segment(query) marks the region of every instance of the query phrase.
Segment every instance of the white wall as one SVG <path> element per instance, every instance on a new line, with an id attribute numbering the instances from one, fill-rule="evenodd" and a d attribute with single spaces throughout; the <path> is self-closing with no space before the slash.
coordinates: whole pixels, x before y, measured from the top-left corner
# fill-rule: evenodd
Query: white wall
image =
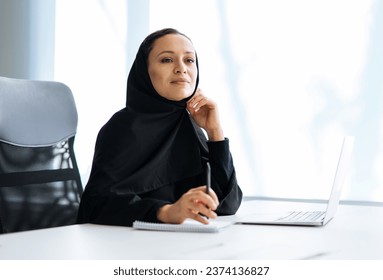
<path id="1" fill-rule="evenodd" d="M 55 24 L 55 0 L 31 0 L 0 0 L 0 75 L 8 77 L 44 80 L 52 80 L 54 76 Z"/>

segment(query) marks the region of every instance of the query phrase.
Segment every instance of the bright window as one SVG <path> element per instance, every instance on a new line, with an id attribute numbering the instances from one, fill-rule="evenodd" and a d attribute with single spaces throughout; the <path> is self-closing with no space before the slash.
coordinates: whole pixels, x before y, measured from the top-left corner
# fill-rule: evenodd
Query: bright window
<path id="1" fill-rule="evenodd" d="M 66 83 L 73 89 L 78 107 L 80 120 L 76 148 L 79 164 L 86 181 L 92 159 L 95 138 L 99 129 L 113 113 L 124 106 L 127 74 L 132 57 L 145 34 L 164 27 L 175 27 L 192 39 L 198 53 L 201 72 L 200 87 L 219 104 L 225 131 L 230 140 L 239 182 L 246 195 L 297 198 L 328 198 L 340 150 L 343 135 L 350 134 L 356 137 L 351 173 L 345 186 L 342 199 L 383 201 L 383 100 L 383 52 L 383 40 L 383 1 L 349 1 L 343 0 L 307 1 L 201 0 L 189 1 L 175 0 L 147 1 L 149 10 L 139 10 L 138 1 L 57 0 L 55 79 Z M 137 21 L 128 18 L 128 14 L 137 16 Z"/>

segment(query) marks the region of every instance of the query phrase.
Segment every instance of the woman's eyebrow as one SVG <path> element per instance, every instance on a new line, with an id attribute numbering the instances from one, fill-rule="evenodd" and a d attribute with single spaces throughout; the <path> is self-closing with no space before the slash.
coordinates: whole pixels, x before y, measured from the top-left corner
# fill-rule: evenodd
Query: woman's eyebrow
<path id="1" fill-rule="evenodd" d="M 157 55 L 157 57 L 162 55 L 164 54 L 168 54 L 166 53 L 171 54 L 175 54 L 175 53 L 174 51 L 166 50 L 161 52 Z M 195 52 L 193 51 L 187 51 L 183 53 L 186 54 L 193 54 L 194 56 Z"/>

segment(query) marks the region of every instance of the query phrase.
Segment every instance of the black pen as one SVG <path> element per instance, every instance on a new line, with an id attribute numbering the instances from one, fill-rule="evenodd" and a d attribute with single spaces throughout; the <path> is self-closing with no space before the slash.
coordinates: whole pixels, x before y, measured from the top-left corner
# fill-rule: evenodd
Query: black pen
<path id="1" fill-rule="evenodd" d="M 209 162 L 207 162 L 206 165 L 206 194 L 209 194 L 211 186 L 211 168 Z"/>

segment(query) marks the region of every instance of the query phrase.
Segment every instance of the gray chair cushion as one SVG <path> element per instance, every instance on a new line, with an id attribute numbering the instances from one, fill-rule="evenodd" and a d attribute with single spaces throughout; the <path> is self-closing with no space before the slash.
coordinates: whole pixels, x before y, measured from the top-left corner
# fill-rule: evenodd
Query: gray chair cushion
<path id="1" fill-rule="evenodd" d="M 37 81 L 15 79 L 0 77 L 0 140 L 13 145 L 34 147 L 51 145 L 75 135 L 78 121 L 77 111 L 71 90 L 66 85 L 57 82 Z"/>

